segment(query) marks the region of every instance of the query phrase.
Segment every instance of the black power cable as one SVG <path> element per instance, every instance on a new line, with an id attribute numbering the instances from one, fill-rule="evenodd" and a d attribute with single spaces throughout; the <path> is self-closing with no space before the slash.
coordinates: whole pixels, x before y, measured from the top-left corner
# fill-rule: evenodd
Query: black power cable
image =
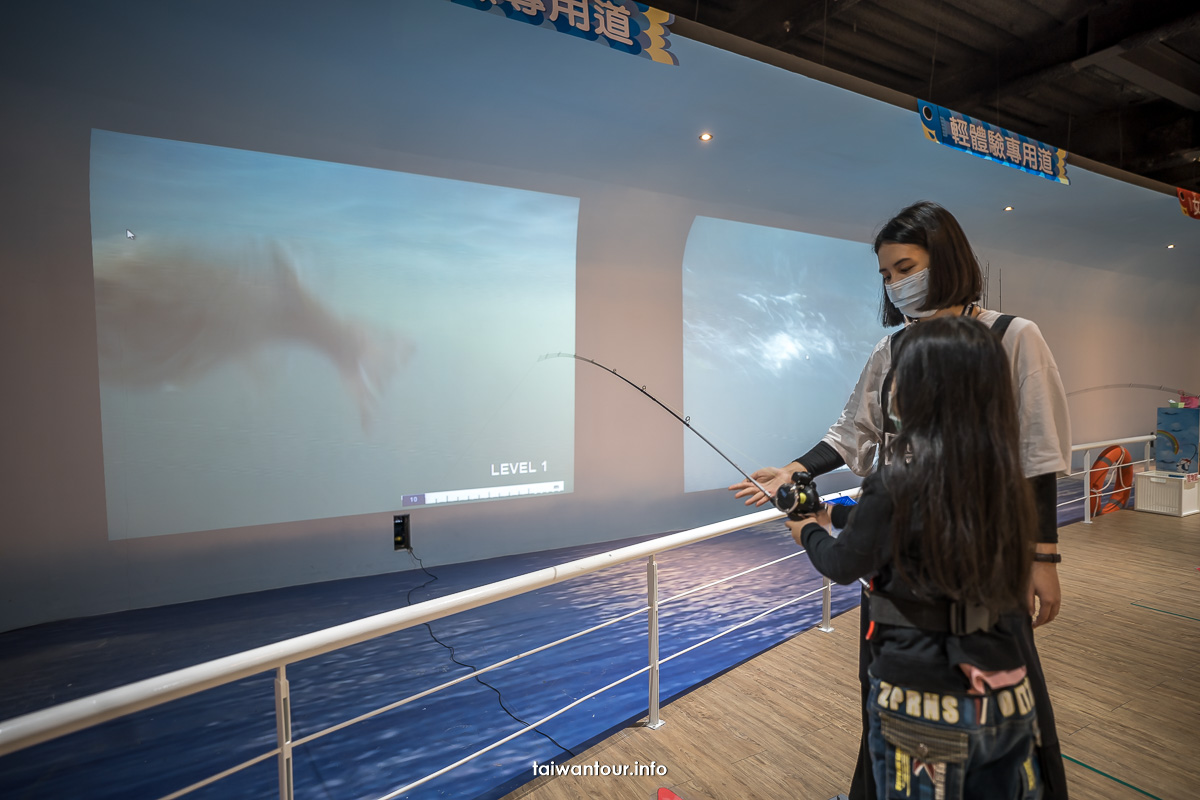
<path id="1" fill-rule="evenodd" d="M 425 588 L 439 578 L 428 570 L 410 546 L 409 552 L 417 562 L 420 568 L 429 578 L 424 584 L 414 587 L 408 591 L 406 598 L 407 605 L 412 606 L 411 596 L 413 592 Z M 495 692 L 500 706 L 511 718 L 527 728 L 529 723 L 517 716 L 508 708 L 503 699 L 501 692 L 495 687 L 476 674 L 475 680 Z M 440 640 L 433 631 L 429 623 L 423 623 L 427 629 L 433 641 L 450 651 L 450 657 L 453 662 L 474 672 L 477 668 L 458 659 L 455 655 L 455 648 Z M 534 730 L 572 757 L 577 755 L 574 751 L 558 742 L 552 737 L 540 729 Z"/>

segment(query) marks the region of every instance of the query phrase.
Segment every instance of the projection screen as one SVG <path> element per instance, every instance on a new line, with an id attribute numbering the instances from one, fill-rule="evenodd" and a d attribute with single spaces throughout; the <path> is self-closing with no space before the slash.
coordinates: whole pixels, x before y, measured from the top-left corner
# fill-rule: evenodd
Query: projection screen
<path id="1" fill-rule="evenodd" d="M 105 479 L 110 540 L 348 515 L 572 490 L 575 371 L 569 366 L 537 367 L 543 353 L 574 350 L 577 198 L 442 178 L 93 130 L 91 157 L 91 207 Z"/>

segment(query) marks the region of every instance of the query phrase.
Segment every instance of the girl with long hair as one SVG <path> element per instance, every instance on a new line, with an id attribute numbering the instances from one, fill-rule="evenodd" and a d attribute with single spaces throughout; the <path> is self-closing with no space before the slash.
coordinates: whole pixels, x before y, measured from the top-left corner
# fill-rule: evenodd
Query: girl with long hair
<path id="1" fill-rule="evenodd" d="M 1032 490 L 1022 471 L 1018 417 L 1008 358 L 998 336 L 969 317 L 950 315 L 914 327 L 897 350 L 889 412 L 899 431 L 889 444 L 890 462 L 865 480 L 858 507 L 835 507 L 838 517 L 831 521 L 828 509 L 788 525 L 818 571 L 841 584 L 871 577 L 869 646 L 871 650 L 868 742 L 877 797 L 958 798 L 1010 800 L 1041 797 L 1035 754 L 1037 715 L 1018 636 L 1038 528 Z M 845 527 L 835 539 L 827 529 L 836 522 Z"/>

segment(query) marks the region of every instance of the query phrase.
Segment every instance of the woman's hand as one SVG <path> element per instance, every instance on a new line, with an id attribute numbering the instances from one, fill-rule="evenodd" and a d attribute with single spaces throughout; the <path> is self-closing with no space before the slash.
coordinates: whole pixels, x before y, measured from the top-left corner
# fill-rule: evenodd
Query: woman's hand
<path id="1" fill-rule="evenodd" d="M 1034 628 L 1052 621 L 1059 613 L 1062 596 L 1057 571 L 1057 564 L 1037 561 L 1033 563 L 1028 601 L 1030 615 L 1035 617 L 1033 621 Z M 1056 545 L 1040 542 L 1037 546 L 1038 552 L 1051 553 L 1057 552 Z M 1035 596 L 1037 600 L 1037 606 L 1035 609 Z"/>
<path id="2" fill-rule="evenodd" d="M 791 481 L 792 473 L 807 470 L 796 461 L 782 468 L 767 467 L 752 473 L 752 477 L 766 489 L 771 496 L 764 495 L 751 481 L 743 481 L 732 485 L 727 488 L 736 492 L 735 498 L 745 498 L 745 505 L 751 505 L 760 506 L 770 501 L 781 486 Z"/>
<path id="3" fill-rule="evenodd" d="M 793 539 L 798 545 L 802 546 L 801 533 L 804 527 L 813 522 L 823 527 L 827 531 L 832 532 L 832 525 L 828 508 L 828 504 L 822 504 L 821 508 L 816 513 L 807 515 L 798 520 L 786 519 L 785 523 L 791 532 Z"/>

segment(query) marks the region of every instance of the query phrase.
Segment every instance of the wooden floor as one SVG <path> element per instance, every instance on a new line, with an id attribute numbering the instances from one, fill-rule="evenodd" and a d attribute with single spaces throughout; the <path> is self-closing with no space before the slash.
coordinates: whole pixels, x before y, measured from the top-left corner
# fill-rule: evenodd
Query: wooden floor
<path id="1" fill-rule="evenodd" d="M 1120 510 L 1087 525 L 1080 523 L 1061 530 L 1063 608 L 1058 620 L 1037 630 L 1038 645 L 1052 695 L 1073 800 L 1132 800 L 1149 797 L 1164 800 L 1196 800 L 1200 789 L 1200 515 L 1183 518 Z M 672 788 L 685 800 L 825 800 L 847 790 L 857 748 L 860 722 L 856 675 L 858 610 L 835 619 L 835 632 L 808 631 L 772 649 L 663 708 L 663 728 L 628 727 L 566 764 L 645 765 L 653 762 L 666 768 L 666 775 L 638 777 L 562 776 L 537 778 L 507 796 L 504 800 L 558 800 L 572 798 L 648 800 L 662 787 Z"/>

